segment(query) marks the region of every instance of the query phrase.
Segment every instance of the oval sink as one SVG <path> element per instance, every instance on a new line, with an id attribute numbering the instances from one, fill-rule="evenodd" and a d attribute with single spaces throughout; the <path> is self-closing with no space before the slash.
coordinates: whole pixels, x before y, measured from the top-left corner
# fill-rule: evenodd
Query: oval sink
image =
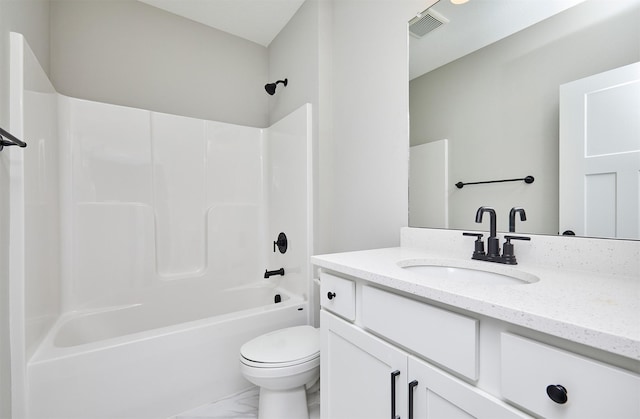
<path id="1" fill-rule="evenodd" d="M 412 262 L 400 262 L 399 265 L 403 269 L 427 279 L 431 279 L 472 283 L 479 283 L 489 285 L 502 285 L 527 284 L 537 282 L 538 278 L 529 274 L 500 266 L 495 268 L 502 268 L 500 272 L 455 266 L 430 264 L 427 262 L 414 261 Z"/>

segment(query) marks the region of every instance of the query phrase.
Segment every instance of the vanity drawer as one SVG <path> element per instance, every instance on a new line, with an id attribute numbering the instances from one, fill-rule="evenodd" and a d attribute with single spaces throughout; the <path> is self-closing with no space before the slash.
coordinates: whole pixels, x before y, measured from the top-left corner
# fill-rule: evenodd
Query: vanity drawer
<path id="1" fill-rule="evenodd" d="M 355 321 L 355 285 L 354 281 L 339 277 L 325 272 L 321 272 L 320 279 L 321 304 L 323 308 L 351 321 Z"/>
<path id="2" fill-rule="evenodd" d="M 432 361 L 473 380 L 478 379 L 478 320 L 442 309 L 408 298 L 372 287 L 363 286 L 361 312 L 363 326 L 378 334 L 383 336 Z"/>
<path id="3" fill-rule="evenodd" d="M 640 376 L 624 370 L 569 352 L 531 340 L 507 333 L 501 333 L 501 392 L 504 397 L 536 414 L 546 417 L 579 418 L 640 418 Z M 566 402 L 563 403 L 563 394 L 566 389 Z M 547 390 L 548 386 L 555 386 L 555 397 L 553 387 Z M 552 400 L 553 396 L 557 401 Z"/>

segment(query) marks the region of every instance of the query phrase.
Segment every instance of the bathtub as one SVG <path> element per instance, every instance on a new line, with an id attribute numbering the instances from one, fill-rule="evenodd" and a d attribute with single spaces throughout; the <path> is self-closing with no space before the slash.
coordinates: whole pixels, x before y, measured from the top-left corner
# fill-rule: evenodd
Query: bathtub
<path id="1" fill-rule="evenodd" d="M 167 286 L 144 291 L 144 300 L 128 297 L 129 301 L 119 300 L 117 305 L 84 310 L 61 316 L 28 363 L 28 418 L 132 418 L 165 418 L 243 390 L 251 386 L 239 373 L 238 359 L 240 345 L 256 336 L 280 328 L 307 324 L 308 306 L 304 299 L 262 281 L 258 284 L 212 293 L 207 287 L 197 283 L 181 287 Z"/>

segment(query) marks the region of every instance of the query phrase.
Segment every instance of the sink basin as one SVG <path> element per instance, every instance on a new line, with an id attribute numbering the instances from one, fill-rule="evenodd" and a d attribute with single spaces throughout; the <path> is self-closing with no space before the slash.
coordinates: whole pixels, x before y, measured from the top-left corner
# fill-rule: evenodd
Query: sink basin
<path id="1" fill-rule="evenodd" d="M 405 261 L 399 263 L 399 266 L 405 270 L 427 279 L 450 281 L 488 285 L 503 285 L 526 284 L 537 282 L 539 278 L 521 271 L 502 266 L 488 266 L 487 270 L 456 266 L 433 264 L 422 261 Z M 494 267 L 496 270 L 489 270 Z"/>

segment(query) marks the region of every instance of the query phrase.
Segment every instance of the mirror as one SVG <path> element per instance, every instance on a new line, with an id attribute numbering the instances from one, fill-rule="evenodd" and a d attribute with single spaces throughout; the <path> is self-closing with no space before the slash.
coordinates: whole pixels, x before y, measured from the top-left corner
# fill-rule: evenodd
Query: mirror
<path id="1" fill-rule="evenodd" d="M 559 90 L 561 85 L 640 61 L 640 0 L 519 0 L 471 0 L 461 5 L 454 5 L 448 0 L 441 0 L 429 9 L 444 23 L 421 38 L 410 37 L 410 160 L 409 226 L 420 227 L 484 230 L 487 226 L 474 223 L 475 213 L 479 206 L 494 206 L 498 215 L 498 231 L 508 231 L 509 210 L 514 206 L 526 209 L 526 221 L 516 220 L 516 232 L 557 235 L 567 229 L 559 224 Z M 471 185 L 458 189 L 456 183 L 525 178 L 533 175 L 534 183 L 520 181 Z M 431 217 L 421 218 L 416 208 L 426 206 Z"/>

